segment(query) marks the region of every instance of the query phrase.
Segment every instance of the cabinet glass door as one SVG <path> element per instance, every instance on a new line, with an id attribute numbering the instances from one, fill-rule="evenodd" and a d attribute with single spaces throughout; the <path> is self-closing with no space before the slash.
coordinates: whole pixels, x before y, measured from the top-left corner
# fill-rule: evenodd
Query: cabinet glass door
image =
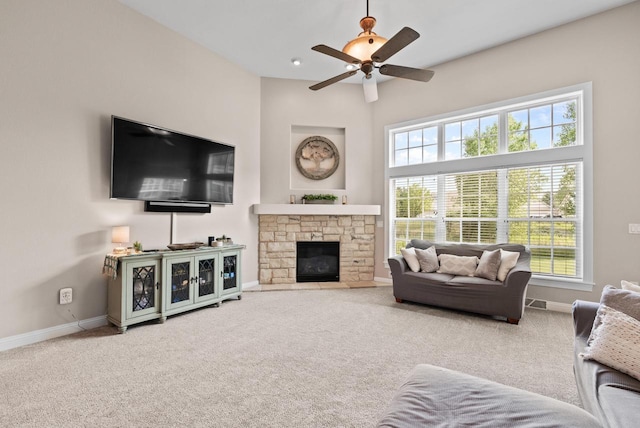
<path id="1" fill-rule="evenodd" d="M 181 258 L 174 258 L 167 260 L 167 264 L 165 270 L 165 277 L 169 282 L 168 289 L 165 294 L 167 302 L 165 307 L 168 309 L 173 309 L 193 303 L 193 281 L 194 283 L 192 263 L 193 265 L 193 257 L 183 257 Z"/>
<path id="2" fill-rule="evenodd" d="M 126 310 L 126 319 L 145 316 L 151 314 L 159 313 L 159 273 L 158 275 L 159 266 L 158 261 L 147 261 L 123 262 L 124 280 L 126 284 L 126 298 L 124 303 Z"/>
<path id="3" fill-rule="evenodd" d="M 216 279 L 217 265 L 217 256 L 207 256 L 205 257 L 196 257 L 197 274 L 196 279 L 197 283 L 196 288 L 196 301 L 210 300 L 218 296 Z"/>
<path id="4" fill-rule="evenodd" d="M 156 289 L 155 272 L 155 265 L 150 266 L 136 267 L 132 269 L 132 280 L 133 284 L 132 291 L 132 311 L 135 312 L 151 308 L 155 306 L 155 293 Z"/>
<path id="5" fill-rule="evenodd" d="M 227 255 L 223 255 L 223 269 L 222 273 L 223 283 L 223 291 L 229 291 L 238 287 L 237 268 L 237 264 L 238 258 L 237 254 L 231 254 Z"/>

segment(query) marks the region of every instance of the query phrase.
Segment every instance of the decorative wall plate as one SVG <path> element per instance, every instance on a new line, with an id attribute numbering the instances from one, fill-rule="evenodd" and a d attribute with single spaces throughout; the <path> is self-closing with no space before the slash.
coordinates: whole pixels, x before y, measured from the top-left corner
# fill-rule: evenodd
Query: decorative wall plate
<path id="1" fill-rule="evenodd" d="M 340 158 L 339 153 L 335 145 L 327 138 L 320 136 L 313 136 L 305 139 L 298 147 L 296 153 L 296 165 L 301 174 L 310 179 L 317 180 L 321 180 L 329 177 L 335 172 L 339 165 Z"/>

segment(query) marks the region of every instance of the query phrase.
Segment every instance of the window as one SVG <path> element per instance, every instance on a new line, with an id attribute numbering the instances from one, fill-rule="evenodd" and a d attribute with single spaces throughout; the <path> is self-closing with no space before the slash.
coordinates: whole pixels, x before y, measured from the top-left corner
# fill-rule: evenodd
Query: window
<path id="1" fill-rule="evenodd" d="M 584 233 L 591 228 L 591 185 L 590 84 L 573 87 L 429 119 L 387 127 L 388 152 L 386 174 L 389 185 L 388 204 L 388 252 L 396 255 L 412 239 L 424 239 L 437 242 L 490 243 L 508 242 L 526 245 L 531 250 L 534 284 L 586 290 L 591 286 L 591 234 Z"/>
<path id="2" fill-rule="evenodd" d="M 429 127 L 405 132 L 401 132 L 396 135 L 394 139 L 394 154 L 395 166 L 425 163 L 437 161 L 437 127 Z"/>

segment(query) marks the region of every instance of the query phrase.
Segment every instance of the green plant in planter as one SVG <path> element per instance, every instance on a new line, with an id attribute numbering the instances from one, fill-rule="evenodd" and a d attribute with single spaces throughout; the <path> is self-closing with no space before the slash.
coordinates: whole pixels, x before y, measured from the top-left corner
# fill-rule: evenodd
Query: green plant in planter
<path id="1" fill-rule="evenodd" d="M 133 247 L 136 252 L 142 252 L 143 250 L 142 244 L 138 241 L 136 241 L 133 243 Z"/>
<path id="2" fill-rule="evenodd" d="M 303 200 L 310 201 L 334 201 L 338 199 L 336 195 L 330 194 L 305 194 L 302 198 Z"/>

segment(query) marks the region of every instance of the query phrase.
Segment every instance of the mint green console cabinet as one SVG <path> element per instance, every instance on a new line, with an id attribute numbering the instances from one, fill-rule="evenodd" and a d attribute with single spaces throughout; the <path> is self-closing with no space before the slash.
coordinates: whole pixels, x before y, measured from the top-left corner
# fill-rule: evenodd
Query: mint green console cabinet
<path id="1" fill-rule="evenodd" d="M 164 322 L 168 316 L 209 305 L 218 306 L 221 301 L 233 298 L 241 299 L 242 288 L 241 277 L 241 250 L 246 248 L 242 245 L 228 245 L 221 247 L 210 247 L 192 250 L 166 251 L 154 253 L 145 253 L 120 257 L 117 272 L 117 279 L 109 279 L 108 298 L 108 320 L 119 328 L 120 333 L 124 333 L 129 325 L 154 319 Z"/>

